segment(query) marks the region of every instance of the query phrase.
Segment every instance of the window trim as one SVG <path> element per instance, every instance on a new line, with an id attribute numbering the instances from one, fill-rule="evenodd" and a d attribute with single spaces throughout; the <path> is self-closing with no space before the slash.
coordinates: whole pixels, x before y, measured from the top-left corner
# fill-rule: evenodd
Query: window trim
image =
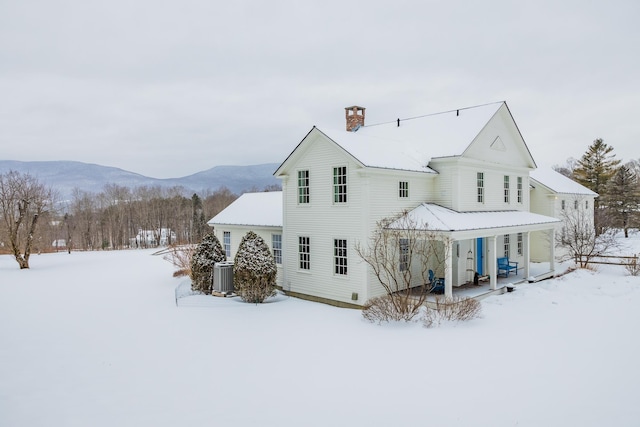
<path id="1" fill-rule="evenodd" d="M 310 236 L 298 236 L 298 270 L 305 271 L 310 271 Z"/>
<path id="2" fill-rule="evenodd" d="M 523 203 L 523 178 L 520 176 L 518 176 L 517 179 L 517 202 L 521 204 Z"/>
<path id="3" fill-rule="evenodd" d="M 223 248 L 225 252 L 225 256 L 228 258 L 232 257 L 231 256 L 231 232 L 229 231 L 223 231 Z"/>
<path id="4" fill-rule="evenodd" d="M 510 204 L 510 176 L 508 175 L 504 175 L 503 183 L 503 187 L 504 203 Z"/>
<path id="5" fill-rule="evenodd" d="M 278 265 L 282 265 L 282 234 L 272 234 L 272 251 L 275 263 Z"/>
<path id="6" fill-rule="evenodd" d="M 334 238 L 333 253 L 334 265 L 333 274 L 337 276 L 346 276 L 348 273 L 348 250 L 347 239 Z"/>
<path id="7" fill-rule="evenodd" d="M 399 181 L 398 184 L 398 198 L 401 199 L 405 199 L 409 198 L 409 181 Z"/>
<path id="8" fill-rule="evenodd" d="M 310 173 L 309 169 L 302 169 L 297 171 L 297 204 L 303 204 L 305 205 L 310 203 Z"/>
<path id="9" fill-rule="evenodd" d="M 484 193 L 484 172 L 477 172 L 476 176 L 477 198 L 477 202 L 480 203 L 484 204 L 485 200 Z"/>
<path id="10" fill-rule="evenodd" d="M 523 250 L 524 246 L 523 245 L 523 233 L 521 232 L 519 233 L 517 233 L 517 254 L 520 256 L 524 255 L 523 254 Z"/>
<path id="11" fill-rule="evenodd" d="M 348 189 L 347 174 L 348 172 L 346 164 L 342 166 L 337 166 L 333 167 L 333 204 L 343 204 L 347 203 L 348 199 L 347 195 L 348 193 Z"/>
<path id="12" fill-rule="evenodd" d="M 409 250 L 410 240 L 406 238 L 399 238 L 399 271 L 403 272 L 408 271 L 409 267 Z"/>
<path id="13" fill-rule="evenodd" d="M 503 235 L 504 255 L 504 257 L 510 258 L 510 236 L 509 234 L 505 234 L 506 235 Z"/>

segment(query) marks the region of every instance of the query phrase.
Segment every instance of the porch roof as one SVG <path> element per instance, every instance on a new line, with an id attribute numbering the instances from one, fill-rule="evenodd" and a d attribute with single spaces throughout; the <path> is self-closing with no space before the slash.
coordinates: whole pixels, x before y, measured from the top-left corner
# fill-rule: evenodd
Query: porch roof
<path id="1" fill-rule="evenodd" d="M 424 203 L 408 212 L 409 220 L 425 231 L 433 231 L 449 235 L 456 239 L 506 234 L 517 232 L 534 231 L 552 229 L 561 222 L 559 219 L 525 211 L 481 211 L 459 212 L 434 204 Z M 389 228 L 396 228 L 393 223 Z"/>

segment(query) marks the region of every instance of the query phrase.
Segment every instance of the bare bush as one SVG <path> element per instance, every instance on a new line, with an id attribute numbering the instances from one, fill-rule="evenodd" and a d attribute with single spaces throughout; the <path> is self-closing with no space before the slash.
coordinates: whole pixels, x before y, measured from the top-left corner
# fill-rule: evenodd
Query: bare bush
<path id="1" fill-rule="evenodd" d="M 583 268 L 587 267 L 591 261 L 599 256 L 606 255 L 619 246 L 613 230 L 604 230 L 599 234 L 596 233 L 593 219 L 589 211 L 581 208 L 579 209 L 566 209 L 561 212 L 561 218 L 563 221 L 563 227 L 560 233 L 556 233 L 556 244 L 563 247 L 567 250 L 567 256 L 562 260 L 574 259 L 578 267 Z M 581 198 L 576 198 L 574 203 L 580 206 L 584 203 Z"/>
<path id="2" fill-rule="evenodd" d="M 423 316 L 423 325 L 429 328 L 440 325 L 444 321 L 467 321 L 479 317 L 481 310 L 481 303 L 475 299 L 466 297 L 465 298 L 457 297 L 450 298 L 436 297 L 433 306 L 426 305 Z"/>
<path id="3" fill-rule="evenodd" d="M 623 264 L 628 273 L 632 276 L 639 276 L 640 274 L 640 265 L 637 261 L 637 255 L 636 258 L 628 258 L 623 260 Z"/>
<path id="4" fill-rule="evenodd" d="M 191 276 L 192 271 L 191 268 L 192 257 L 196 247 L 195 245 L 182 245 L 178 246 L 171 246 L 168 251 L 162 258 L 172 263 L 177 269 L 173 274 L 174 277 Z"/>
<path id="5" fill-rule="evenodd" d="M 389 295 L 386 295 L 374 298 L 367 301 L 363 308 L 362 314 L 365 319 L 372 323 L 378 323 L 394 321 L 411 321 L 420 310 L 421 302 L 417 299 L 407 298 L 397 299 Z"/>
<path id="6" fill-rule="evenodd" d="M 355 249 L 359 257 L 370 267 L 371 271 L 386 294 L 385 297 L 375 298 L 370 301 L 371 307 L 362 312 L 366 319 L 371 312 L 375 321 L 403 320 L 410 321 L 420 313 L 420 308 L 425 301 L 431 288 L 429 281 L 429 270 L 444 271 L 450 243 L 446 237 L 439 235 L 426 224 L 415 220 L 405 211 L 396 216 L 379 220 L 367 246 L 357 243 Z"/>

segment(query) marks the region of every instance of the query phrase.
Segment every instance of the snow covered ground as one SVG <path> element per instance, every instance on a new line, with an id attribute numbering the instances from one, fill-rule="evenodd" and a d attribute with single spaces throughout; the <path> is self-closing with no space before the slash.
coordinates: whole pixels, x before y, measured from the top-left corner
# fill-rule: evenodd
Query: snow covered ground
<path id="1" fill-rule="evenodd" d="M 34 255 L 31 270 L 21 272 L 10 256 L 0 256 L 0 426 L 397 426 L 420 425 L 447 426 L 638 426 L 640 422 L 640 277 L 630 277 L 622 267 L 601 267 L 598 272 L 578 271 L 553 280 L 518 286 L 515 292 L 484 299 L 482 317 L 464 324 L 448 324 L 429 330 L 417 324 L 374 325 L 363 321 L 360 312 L 284 297 L 263 305 L 244 304 L 235 299 L 210 298 L 207 307 L 176 307 L 173 290 L 185 279 L 172 278 L 172 265 L 148 251 L 132 251 Z"/>

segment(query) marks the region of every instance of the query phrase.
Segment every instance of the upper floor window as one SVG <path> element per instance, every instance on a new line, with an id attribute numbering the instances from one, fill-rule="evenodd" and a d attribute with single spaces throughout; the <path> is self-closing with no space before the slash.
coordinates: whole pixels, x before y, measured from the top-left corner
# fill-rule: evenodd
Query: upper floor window
<path id="1" fill-rule="evenodd" d="M 565 206 L 566 204 L 564 199 L 562 200 L 561 201 L 561 210 L 565 210 Z"/>
<path id="2" fill-rule="evenodd" d="M 280 234 L 273 234 L 272 237 L 272 248 L 273 252 L 274 260 L 276 264 L 282 264 L 282 235 Z"/>
<path id="3" fill-rule="evenodd" d="M 517 177 L 517 202 L 519 203 L 523 203 L 523 180 L 521 176 Z"/>
<path id="4" fill-rule="evenodd" d="M 402 198 L 408 198 L 409 196 L 409 185 L 408 181 L 400 181 L 399 184 L 399 197 Z"/>
<path id="5" fill-rule="evenodd" d="M 334 203 L 347 203 L 347 170 L 346 166 L 341 166 L 339 167 L 333 167 L 333 175 Z"/>
<path id="6" fill-rule="evenodd" d="M 482 172 L 478 172 L 477 175 L 477 202 L 482 203 L 484 203 L 484 173 Z"/>
<path id="7" fill-rule="evenodd" d="M 310 270 L 310 238 L 305 236 L 299 236 L 299 268 L 303 270 Z"/>
<path id="8" fill-rule="evenodd" d="M 507 259 L 510 255 L 510 235 L 506 234 L 508 235 L 504 235 L 504 257 L 507 257 Z"/>
<path id="9" fill-rule="evenodd" d="M 506 175 L 504 177 L 504 201 L 505 203 L 509 203 L 510 201 L 510 177 Z"/>
<path id="10" fill-rule="evenodd" d="M 347 274 L 347 239 L 334 239 L 334 274 L 345 275 Z"/>
<path id="11" fill-rule="evenodd" d="M 223 233 L 223 244 L 226 257 L 229 258 L 231 255 L 231 232 L 225 231 Z"/>
<path id="12" fill-rule="evenodd" d="M 578 200 L 574 200 L 574 209 L 576 209 L 577 211 L 578 207 Z"/>
<path id="13" fill-rule="evenodd" d="M 310 202 L 309 175 L 309 170 L 299 170 L 298 173 L 298 203 L 302 204 L 306 204 Z"/>
<path id="14" fill-rule="evenodd" d="M 399 255 L 400 259 L 399 267 L 400 271 L 407 271 L 409 264 L 409 239 L 403 238 L 399 240 L 399 251 L 400 251 Z"/>
<path id="15" fill-rule="evenodd" d="M 585 209 L 588 209 L 589 207 L 589 202 L 587 199 L 585 202 Z"/>

